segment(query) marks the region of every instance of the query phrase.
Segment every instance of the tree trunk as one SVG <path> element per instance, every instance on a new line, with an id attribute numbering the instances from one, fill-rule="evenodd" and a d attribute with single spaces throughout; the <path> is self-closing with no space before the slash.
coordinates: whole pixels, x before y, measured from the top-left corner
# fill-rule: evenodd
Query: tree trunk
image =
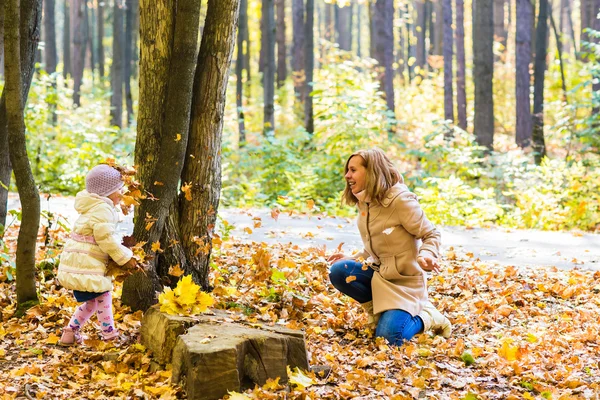
<path id="1" fill-rule="evenodd" d="M 132 15 L 132 61 L 131 72 L 134 79 L 138 79 L 139 50 L 139 44 L 138 46 L 139 38 L 139 16 L 140 12 L 139 7 L 139 0 L 132 0 L 132 7 L 134 11 Z"/>
<path id="2" fill-rule="evenodd" d="M 244 38 L 246 37 L 248 28 L 248 0 L 240 0 L 239 22 L 237 36 L 236 76 L 236 103 L 238 115 L 238 123 L 239 133 L 238 146 L 243 147 L 246 142 L 245 121 L 243 107 L 243 72 L 245 65 L 245 56 L 244 54 L 245 42 Z"/>
<path id="3" fill-rule="evenodd" d="M 236 22 L 238 18 L 239 0 L 209 0 L 207 17 L 201 44 L 194 84 L 193 106 L 188 153 L 182 176 L 182 182 L 192 185 L 192 201 L 180 197 L 181 222 L 181 231 L 182 241 L 188 261 L 186 272 L 191 273 L 195 281 L 205 290 L 209 289 L 208 276 L 213 234 L 216 221 L 221 189 L 221 142 L 226 91 L 228 79 L 228 72 L 235 41 Z"/>
<path id="4" fill-rule="evenodd" d="M 140 100 L 139 125 L 136 149 L 141 149 L 140 180 L 144 188 L 152 194 L 153 199 L 144 199 L 139 207 L 134 229 L 134 236 L 138 242 L 146 242 L 146 255 L 156 255 L 150 246 L 159 241 L 164 235 L 170 208 L 175 200 L 184 162 L 188 140 L 194 74 L 196 69 L 197 45 L 199 29 L 200 0 L 180 0 L 175 7 L 169 0 L 156 1 L 142 0 L 140 4 L 141 14 L 142 52 L 140 71 Z M 156 301 L 154 290 L 158 286 L 156 259 L 147 274 L 135 274 L 124 281 L 122 301 L 134 309 L 146 309 Z M 162 243 L 161 247 L 167 252 L 169 243 Z M 161 107 L 156 115 L 147 113 Z M 154 220 L 154 224 L 148 226 L 148 219 Z M 154 87 L 161 92 L 151 92 Z"/>
<path id="5" fill-rule="evenodd" d="M 264 22 L 265 26 L 263 33 L 265 34 L 264 43 L 266 47 L 265 58 L 265 68 L 263 76 L 264 86 L 264 126 L 263 131 L 266 136 L 273 136 L 275 128 L 274 103 L 275 73 L 275 25 L 274 0 L 262 0 L 263 10 L 265 14 Z"/>
<path id="6" fill-rule="evenodd" d="M 104 4 L 105 4 L 103 0 L 97 0 L 97 31 L 98 43 L 97 52 L 98 68 L 100 80 L 105 76 L 105 59 L 103 43 L 104 33 Z"/>
<path id="7" fill-rule="evenodd" d="M 595 0 L 580 0 L 580 21 L 581 25 L 580 36 L 580 50 L 584 49 L 583 42 L 590 42 L 590 38 L 586 30 L 587 28 L 591 28 L 594 20 L 597 14 L 593 9 L 593 5 Z M 584 57 L 581 61 L 585 61 L 588 59 Z"/>
<path id="8" fill-rule="evenodd" d="M 543 115 L 544 97 L 544 80 L 546 68 L 546 64 L 547 46 L 546 37 L 548 33 L 548 0 L 540 0 L 538 19 L 536 31 L 536 42 L 534 72 L 534 94 L 533 117 L 533 135 L 532 135 L 534 155 L 536 164 L 539 165 L 546 154 L 543 125 L 544 121 Z"/>
<path id="9" fill-rule="evenodd" d="M 452 66 L 453 60 L 453 33 L 452 24 L 453 20 L 452 15 L 452 0 L 443 0 L 443 33 L 444 31 L 443 44 L 444 70 L 444 119 L 454 122 L 453 86 L 453 70 Z"/>
<path id="10" fill-rule="evenodd" d="M 305 72 L 306 76 L 304 92 L 305 94 L 305 129 L 310 134 L 314 134 L 313 97 L 311 93 L 312 92 L 314 65 L 314 0 L 306 0 L 305 38 Z"/>
<path id="11" fill-rule="evenodd" d="M 566 86 L 565 70 L 564 66 L 563 53 L 563 48 L 560 34 L 557 27 L 551 9 L 549 13 L 549 18 L 551 22 L 552 29 L 554 33 L 555 39 L 557 46 L 557 50 L 558 54 L 560 71 L 561 75 L 561 85 L 563 92 L 562 100 L 566 103 L 568 103 L 568 94 Z M 596 0 L 596 1 L 600 1 L 600 0 Z"/>
<path id="12" fill-rule="evenodd" d="M 20 14 L 21 18 L 20 27 L 20 37 L 23 38 L 20 42 L 20 58 L 22 87 L 22 100 L 23 108 L 26 103 L 34 72 L 35 65 L 34 60 L 40 37 L 42 10 L 42 5 L 40 0 L 21 0 Z M 6 93 L 3 91 L 0 101 L 0 143 L 4 143 L 8 145 L 0 146 L 0 224 L 5 225 L 7 212 L 8 188 L 12 174 L 11 157 L 9 153 L 9 140 L 7 116 L 6 103 Z M 5 23 L 8 20 L 4 18 Z"/>
<path id="13" fill-rule="evenodd" d="M 346 51 L 350 51 L 352 46 L 351 24 L 352 16 L 352 3 L 338 9 L 338 22 L 337 26 L 339 49 Z"/>
<path id="14" fill-rule="evenodd" d="M 361 58 L 362 56 L 362 47 L 361 43 L 362 37 L 362 23 L 363 5 L 359 3 L 358 5 L 357 3 L 356 24 L 357 27 L 356 32 L 356 37 L 357 53 L 357 57 Z"/>
<path id="15" fill-rule="evenodd" d="M 416 19 L 414 27 L 415 31 L 415 35 L 417 39 L 416 44 L 416 56 L 415 65 L 417 69 L 416 73 L 420 74 L 422 76 L 426 75 L 424 70 L 426 63 L 426 54 L 425 37 L 426 19 L 425 0 L 415 0 L 413 4 L 416 12 Z"/>
<path id="16" fill-rule="evenodd" d="M 113 52 L 111 72 L 111 88 L 112 92 L 111 101 L 111 125 L 122 128 L 123 101 L 124 65 L 125 56 L 124 41 L 124 12 L 122 0 L 115 0 L 113 11 Z"/>
<path id="17" fill-rule="evenodd" d="M 294 84 L 296 104 L 298 109 L 302 109 L 304 101 L 305 95 L 303 90 L 305 78 L 304 68 L 305 68 L 304 52 L 305 44 L 305 37 L 304 16 L 305 12 L 304 8 L 304 0 L 292 0 L 293 41 L 292 50 L 292 64 Z"/>
<path id="18" fill-rule="evenodd" d="M 56 94 L 56 78 L 55 74 L 57 65 L 56 27 L 55 20 L 55 0 L 46 0 L 44 3 L 44 18 L 45 42 L 45 65 L 47 73 L 51 76 L 51 86 L 50 91 Z M 50 124 L 55 125 L 57 121 L 56 106 L 56 100 L 55 96 L 49 96 L 48 106 L 50 111 Z"/>
<path id="19" fill-rule="evenodd" d="M 70 17 L 70 0 L 64 0 L 64 11 L 63 44 L 63 76 L 66 81 L 67 77 L 72 75 L 71 44 L 71 30 L 70 26 L 71 24 Z"/>
<path id="20" fill-rule="evenodd" d="M 79 107 L 81 103 L 80 100 L 80 89 L 82 84 L 86 50 L 85 13 L 85 0 L 72 0 L 70 11 L 71 32 L 72 44 L 72 71 L 74 84 L 73 89 L 73 102 L 74 106 Z"/>
<path id="21" fill-rule="evenodd" d="M 277 17 L 276 21 L 277 25 L 276 32 L 277 54 L 277 84 L 278 88 L 282 87 L 287 77 L 287 68 L 286 35 L 285 8 L 285 0 L 276 0 L 276 7 Z"/>
<path id="22" fill-rule="evenodd" d="M 3 90 L 0 99 L 0 144 L 5 144 L 0 147 L 0 226 L 4 227 L 6 223 L 8 193 L 12 171 L 8 146 L 8 134 L 6 116 L 5 94 Z M 0 59 L 2 73 L 4 70 L 4 34 L 5 8 L 3 2 L 0 6 Z M 0 234 L 0 239 L 4 236 Z"/>
<path id="23" fill-rule="evenodd" d="M 494 34 L 495 40 L 499 42 L 502 46 L 502 52 L 506 51 L 507 39 L 507 33 L 505 25 L 505 18 L 504 7 L 507 0 L 494 0 L 493 6 L 494 28 Z"/>
<path id="24" fill-rule="evenodd" d="M 531 78 L 529 70 L 529 63 L 531 59 L 531 31 L 530 27 L 533 19 L 533 7 L 530 0 L 517 0 L 516 7 L 516 93 L 516 143 L 520 148 L 525 148 L 531 145 L 532 129 L 531 109 L 530 92 Z"/>
<path id="25" fill-rule="evenodd" d="M 600 92 L 600 80 L 596 72 L 596 79 L 593 80 L 592 89 L 592 95 L 597 96 Z M 600 32 L 600 18 L 594 18 L 592 23 L 592 27 L 596 32 L 596 33 Z M 600 106 L 597 99 L 593 104 L 592 112 L 592 116 L 597 116 L 600 111 Z M 594 0 L 595 5 L 594 8 L 594 14 L 600 13 L 600 0 Z M 600 39 L 597 37 L 595 37 L 592 39 L 596 46 L 600 45 Z M 564 83 L 564 74 L 561 62 L 561 71 L 563 74 L 562 78 Z M 565 92 L 565 98 L 566 96 L 566 89 L 563 84 L 563 89 Z M 600 61 L 596 57 L 596 64 Z"/>
<path id="26" fill-rule="evenodd" d="M 413 17 L 406 18 L 407 45 L 406 46 L 408 70 L 408 80 L 411 84 L 414 76 L 415 64 L 414 62 L 410 63 L 409 61 L 412 57 L 416 61 L 416 46 L 412 43 L 416 36 L 415 37 L 416 32 L 414 32 Z M 409 14 L 409 4 L 406 4 L 407 14 Z M 413 10 L 413 15 L 415 10 Z"/>
<path id="27" fill-rule="evenodd" d="M 261 0 L 261 7 L 260 30 L 261 35 L 260 37 L 261 43 L 260 41 L 259 66 L 259 73 L 263 73 L 263 78 L 260 80 L 264 79 L 264 74 L 265 68 L 267 61 L 267 45 L 265 41 L 268 35 L 266 31 L 266 24 L 265 20 L 267 13 L 265 7 L 265 0 Z"/>
<path id="28" fill-rule="evenodd" d="M 390 111 L 395 112 L 395 104 L 393 82 L 393 51 L 394 47 L 393 26 L 394 13 L 393 0 L 377 0 L 374 9 L 375 41 L 375 59 L 379 62 L 378 71 L 378 76 L 380 83 L 380 89 L 384 92 L 387 105 Z"/>
<path id="29" fill-rule="evenodd" d="M 465 88 L 466 80 L 465 45 L 464 44 L 464 0 L 456 0 L 456 35 L 457 71 L 456 77 L 457 87 L 457 108 L 458 126 L 465 131 L 467 128 L 467 115 L 466 86 Z"/>
<path id="30" fill-rule="evenodd" d="M 474 131 L 477 142 L 491 150 L 493 149 L 494 127 L 493 90 L 493 0 L 477 0 L 475 10 L 473 29 L 473 61 L 474 59 L 473 77 L 475 90 L 474 113 Z"/>
<path id="31" fill-rule="evenodd" d="M 95 11 L 93 5 L 93 0 L 90 0 L 89 7 L 85 7 L 88 11 L 88 15 L 86 15 L 87 27 L 88 46 L 89 52 L 90 67 L 92 75 L 92 81 L 96 80 L 95 79 L 95 73 L 97 61 L 96 60 L 96 52 L 94 44 L 94 39 L 95 25 L 94 27 L 95 19 Z"/>
<path id="32" fill-rule="evenodd" d="M 125 18 L 124 53 L 124 81 L 125 97 L 127 113 L 127 126 L 131 125 L 134 119 L 133 110 L 133 102 L 131 89 L 132 69 L 133 61 L 134 41 L 133 43 L 134 34 L 133 34 L 135 14 L 137 14 L 138 0 L 128 0 L 126 5 Z"/>
<path id="33" fill-rule="evenodd" d="M 559 25 L 563 53 L 567 54 L 571 52 L 571 39 L 570 41 L 572 27 L 571 12 L 571 5 L 570 7 L 571 0 L 560 0 L 560 10 Z"/>
<path id="34" fill-rule="evenodd" d="M 8 140 L 10 152 L 10 160 L 13 167 L 17 186 L 22 206 L 22 218 L 17 241 L 16 262 L 16 280 L 17 303 L 20 308 L 25 308 L 38 302 L 36 288 L 35 263 L 37 236 L 39 226 L 40 210 L 40 203 L 39 194 L 32 173 L 27 153 L 24 116 L 23 111 L 27 92 L 24 88 L 26 81 L 32 79 L 26 75 L 27 65 L 22 65 L 21 51 L 31 42 L 37 43 L 40 34 L 41 12 L 41 1 L 24 1 L 22 5 L 20 0 L 5 0 L 5 85 L 5 109 L 8 128 Z M 36 47 L 31 48 L 31 64 L 33 64 Z M 22 35 L 23 25 L 27 25 L 25 32 L 30 35 Z M 28 24 L 20 23 L 22 17 Z"/>
<path id="35" fill-rule="evenodd" d="M 325 37 L 324 35 L 325 40 L 332 42 L 335 40 L 335 35 L 334 12 L 334 5 L 330 3 L 325 3 Z"/>
<path id="36" fill-rule="evenodd" d="M 434 4 L 435 18 L 435 27 L 432 33 L 433 49 L 433 55 L 443 55 L 443 38 L 445 37 L 444 30 L 444 26 L 445 22 L 444 19 L 443 0 L 436 0 Z M 450 12 L 452 11 L 450 7 Z"/>
<path id="37" fill-rule="evenodd" d="M 368 1 L 368 6 L 369 28 L 369 39 L 370 37 L 369 45 L 370 43 L 369 52 L 369 57 L 374 58 L 375 56 L 375 47 L 376 29 L 374 21 L 375 4 L 376 0 Z"/>

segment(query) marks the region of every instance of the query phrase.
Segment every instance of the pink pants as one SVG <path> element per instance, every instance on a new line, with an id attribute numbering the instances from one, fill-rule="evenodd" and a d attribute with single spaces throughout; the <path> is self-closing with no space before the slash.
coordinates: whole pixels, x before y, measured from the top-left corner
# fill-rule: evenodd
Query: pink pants
<path id="1" fill-rule="evenodd" d="M 115 330 L 112 306 L 112 297 L 110 292 L 106 292 L 100 296 L 85 302 L 78 307 L 69 322 L 69 327 L 75 330 L 80 328 L 91 318 L 94 313 L 97 313 L 98 320 L 100 324 L 103 336 L 111 334 Z"/>

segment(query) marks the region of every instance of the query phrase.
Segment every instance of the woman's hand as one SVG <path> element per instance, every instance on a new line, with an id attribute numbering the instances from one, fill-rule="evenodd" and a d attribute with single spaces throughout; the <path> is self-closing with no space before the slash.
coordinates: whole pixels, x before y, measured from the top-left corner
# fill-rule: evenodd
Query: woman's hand
<path id="1" fill-rule="evenodd" d="M 440 266 L 438 260 L 429 256 L 419 256 L 418 258 L 417 256 L 417 261 L 421 268 L 426 271 L 429 272 L 433 271 L 436 272 L 440 272 Z"/>
<path id="2" fill-rule="evenodd" d="M 342 260 L 349 260 L 353 258 L 346 255 L 343 253 L 335 253 L 328 257 L 327 261 L 331 264 L 332 264 L 335 262 Z"/>

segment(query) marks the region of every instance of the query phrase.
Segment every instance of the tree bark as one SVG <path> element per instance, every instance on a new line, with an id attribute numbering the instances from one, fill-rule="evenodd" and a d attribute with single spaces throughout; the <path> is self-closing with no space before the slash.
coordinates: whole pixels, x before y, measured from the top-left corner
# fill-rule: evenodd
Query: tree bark
<path id="1" fill-rule="evenodd" d="M 443 55 L 443 38 L 445 37 L 444 32 L 444 26 L 445 22 L 444 19 L 443 0 L 436 0 L 434 4 L 435 18 L 435 27 L 432 32 L 431 36 L 433 44 L 433 55 Z M 450 7 L 450 12 L 452 11 Z"/>
<path id="2" fill-rule="evenodd" d="M 393 26 L 394 11 L 393 4 L 393 0 L 377 0 L 374 8 L 375 42 L 375 59 L 379 62 L 378 71 L 378 76 L 380 83 L 380 89 L 384 92 L 387 105 L 390 111 L 395 112 L 395 104 L 393 82 L 393 51 L 394 47 Z"/>
<path id="3" fill-rule="evenodd" d="M 42 5 L 40 0 L 21 0 L 20 14 L 21 18 L 20 23 L 20 37 L 23 38 L 20 42 L 20 58 L 22 87 L 22 100 L 23 108 L 26 103 L 34 72 L 35 62 L 35 54 L 40 38 L 42 10 Z M 0 224 L 5 225 L 7 212 L 8 188 L 10 182 L 12 171 L 9 150 L 9 139 L 6 106 L 6 93 L 3 91 L 0 101 L 0 143 L 5 143 L 6 145 L 0 147 L 0 191 Z M 5 23 L 8 21 L 4 18 Z"/>
<path id="4" fill-rule="evenodd" d="M 95 74 L 97 63 L 97 53 L 94 44 L 95 22 L 95 11 L 93 3 L 93 0 L 90 0 L 89 7 L 87 7 L 88 13 L 86 17 L 87 25 L 87 30 L 88 44 L 90 65 L 92 76 L 92 80 L 94 83 L 96 74 Z"/>
<path id="5" fill-rule="evenodd" d="M 305 70 L 306 76 L 304 92 L 305 94 L 305 106 L 304 110 L 305 118 L 305 129 L 310 134 L 314 134 L 313 97 L 311 93 L 312 92 L 314 65 L 314 0 L 306 0 L 305 38 Z"/>
<path id="6" fill-rule="evenodd" d="M 122 128 L 123 101 L 124 65 L 125 56 L 124 41 L 124 12 L 122 0 L 115 0 L 113 11 L 113 58 L 111 70 L 111 88 L 112 92 L 111 101 L 111 125 Z"/>
<path id="7" fill-rule="evenodd" d="M 533 132 L 532 137 L 535 162 L 538 166 L 546 154 L 543 124 L 544 124 L 543 112 L 544 100 L 544 80 L 546 68 L 546 64 L 547 46 L 546 37 L 548 33 L 548 0 L 540 0 L 538 19 L 536 31 L 536 45 L 534 69 L 534 93 L 533 116 Z"/>
<path id="8" fill-rule="evenodd" d="M 571 46 L 570 33 L 573 28 L 570 14 L 571 14 L 570 0 L 560 0 L 560 4 L 559 25 L 561 40 L 563 52 L 568 54 L 571 50 Z"/>
<path id="9" fill-rule="evenodd" d="M 422 76 L 425 74 L 426 57 L 425 34 L 426 23 L 425 0 L 416 0 L 413 2 L 416 14 L 416 20 L 414 25 L 416 40 L 416 56 L 415 65 L 417 68 L 416 72 Z"/>
<path id="10" fill-rule="evenodd" d="M 473 58 L 474 62 L 473 77 L 475 90 L 474 113 L 474 131 L 477 142 L 491 150 L 493 149 L 494 127 L 493 92 L 493 15 L 493 0 L 477 0 L 475 11 L 473 29 Z"/>
<path id="11" fill-rule="evenodd" d="M 64 17 L 63 38 L 63 76 L 66 81 L 67 77 L 72 75 L 71 44 L 71 33 L 70 8 L 70 0 L 64 0 L 64 11 L 63 13 Z"/>
<path id="12" fill-rule="evenodd" d="M 458 126 L 465 131 L 467 128 L 467 118 L 466 83 L 466 69 L 465 56 L 464 33 L 464 0 L 456 0 L 456 34 L 457 72 L 456 76 L 457 88 L 457 108 Z"/>
<path id="13" fill-rule="evenodd" d="M 564 64 L 563 55 L 563 47 L 561 37 L 557 27 L 551 9 L 549 13 L 549 18 L 551 22 L 552 29 L 554 33 L 555 39 L 557 46 L 557 50 L 558 54 L 560 71 L 561 75 L 561 85 L 563 92 L 562 100 L 566 103 L 568 103 L 568 94 L 566 86 L 566 81 Z M 600 1 L 600 0 L 596 0 L 596 1 Z"/>
<path id="14" fill-rule="evenodd" d="M 175 7 L 169 0 L 142 0 L 140 4 L 141 14 L 142 51 L 140 77 L 142 84 L 140 96 L 140 127 L 135 149 L 143 149 L 140 167 L 140 179 L 144 188 L 152 194 L 153 198 L 144 199 L 140 204 L 134 228 L 134 236 L 138 242 L 146 242 L 145 250 L 147 255 L 157 255 L 150 247 L 164 235 L 170 208 L 175 200 L 186 153 L 191 109 L 193 81 L 196 65 L 200 10 L 200 0 L 180 0 Z M 146 309 L 156 301 L 154 290 L 158 287 L 156 257 L 147 274 L 135 274 L 124 281 L 122 301 L 134 309 Z M 164 106 L 157 114 L 149 116 L 148 112 L 158 106 Z M 150 92 L 149 88 L 157 88 L 164 97 L 158 98 L 157 92 Z M 162 247 L 166 252 L 170 243 L 162 243 Z M 148 55 L 155 55 L 160 58 L 148 59 Z M 148 219 L 154 220 L 154 224 L 148 226 Z M 159 128 L 150 126 L 153 121 Z M 147 152 L 154 149 L 154 153 Z"/>
<path id="15" fill-rule="evenodd" d="M 597 13 L 593 11 L 594 0 L 580 0 L 580 23 L 581 27 L 580 34 L 580 50 L 584 48 L 583 42 L 590 42 L 590 38 L 585 29 L 590 28 L 593 26 L 593 22 L 596 17 Z M 581 61 L 585 61 L 588 59 L 584 57 Z"/>
<path id="16" fill-rule="evenodd" d="M 86 50 L 85 13 L 85 0 L 72 0 L 70 11 L 71 34 L 72 42 L 72 57 L 73 90 L 73 102 L 74 106 L 79 107 L 81 103 L 80 98 L 80 89 L 82 84 Z"/>
<path id="17" fill-rule="evenodd" d="M 194 91 L 188 153 L 182 175 L 182 182 L 191 184 L 192 201 L 180 198 L 182 241 L 188 261 L 186 272 L 191 273 L 195 281 L 205 290 L 210 289 L 208 279 L 210 257 L 212 249 L 212 237 L 216 221 L 221 189 L 221 142 L 226 91 L 228 79 L 228 73 L 235 41 L 235 35 L 240 0 L 209 0 L 207 17 L 198 58 L 198 65 L 194 82 Z"/>
<path id="18" fill-rule="evenodd" d="M 285 5 L 285 0 L 276 0 L 276 9 L 277 17 L 276 21 L 277 25 L 276 32 L 277 56 L 277 84 L 278 88 L 282 87 L 287 77 L 287 62 L 286 39 Z"/>
<path id="19" fill-rule="evenodd" d="M 127 116 L 127 126 L 130 126 L 134 119 L 133 110 L 133 101 L 131 89 L 132 70 L 134 45 L 134 24 L 135 14 L 137 14 L 138 0 L 128 0 L 126 5 L 125 18 L 124 52 L 124 87 Z"/>
<path id="20" fill-rule="evenodd" d="M 239 22 L 238 26 L 237 39 L 236 73 L 236 101 L 238 120 L 238 127 L 239 133 L 238 146 L 243 147 L 246 142 L 245 121 L 243 107 L 243 72 L 245 65 L 245 56 L 244 54 L 245 42 L 244 38 L 246 37 L 248 28 L 248 0 L 240 0 Z"/>
<path id="21" fill-rule="evenodd" d="M 304 15 L 305 13 L 304 0 L 292 0 L 293 41 L 292 50 L 292 65 L 296 104 L 299 109 L 303 106 L 305 95 L 303 88 L 306 77 L 304 72 L 305 64 L 305 38 Z"/>
<path id="22" fill-rule="evenodd" d="M 104 33 L 104 0 L 97 0 L 97 31 L 98 43 L 97 52 L 98 68 L 100 80 L 105 76 L 105 59 L 103 43 Z"/>
<path id="23" fill-rule="evenodd" d="M 357 57 L 361 58 L 362 56 L 362 43 L 361 45 L 362 37 L 362 25 L 363 5 L 359 3 L 358 5 L 357 3 L 356 24 L 357 28 L 356 29 L 356 39 Z"/>
<path id="24" fill-rule="evenodd" d="M 22 42 L 26 44 L 30 41 L 38 42 L 40 33 L 41 1 L 27 1 L 22 5 L 20 0 L 5 0 L 5 87 L 6 101 L 5 109 L 8 126 L 8 138 L 10 153 L 10 160 L 13 167 L 17 186 L 22 206 L 22 218 L 17 241 L 16 262 L 16 271 L 17 279 L 16 283 L 17 301 L 19 307 L 23 308 L 38 302 L 36 289 L 35 264 L 36 247 L 40 213 L 40 203 L 39 194 L 32 173 L 27 153 L 24 116 L 23 110 L 27 93 L 24 89 L 24 81 L 31 78 L 22 73 L 28 68 L 22 64 L 21 51 L 23 49 Z M 28 33 L 35 32 L 36 36 L 21 36 L 24 23 L 20 23 L 23 10 L 23 20 L 28 22 Z M 34 18 L 29 19 L 29 8 L 33 9 Z M 32 63 L 35 56 L 35 47 L 31 50 Z"/>
<path id="25" fill-rule="evenodd" d="M 516 143 L 520 148 L 525 148 L 531 145 L 532 129 L 531 109 L 530 92 L 531 78 L 529 70 L 529 65 L 531 58 L 531 31 L 530 27 L 533 19 L 533 7 L 530 0 L 517 0 L 516 5 L 516 113 Z"/>
<path id="26" fill-rule="evenodd" d="M 352 3 L 338 9 L 338 22 L 337 26 L 339 49 L 346 51 L 350 51 L 352 47 L 352 36 L 351 32 L 352 12 Z"/>
<path id="27" fill-rule="evenodd" d="M 506 51 L 507 39 L 507 33 L 505 25 L 505 18 L 504 7 L 507 0 L 494 0 L 493 6 L 494 24 L 494 32 L 495 40 L 499 42 L 502 46 L 502 52 Z"/>
<path id="28" fill-rule="evenodd" d="M 593 81 L 592 86 L 592 95 L 597 96 L 600 92 L 600 80 L 597 75 Z M 597 116 L 600 111 L 600 105 L 597 99 L 593 104 L 592 112 L 592 116 Z M 592 23 L 592 27 L 596 32 L 596 33 L 600 32 L 600 18 L 594 18 Z M 595 5 L 594 8 L 594 14 L 600 13 L 600 0 L 594 0 Z M 600 43 L 600 39 L 597 37 L 595 37 L 592 39 L 597 47 Z M 562 66 L 562 62 L 561 67 L 562 79 L 564 83 L 564 74 Z M 566 89 L 563 84 L 563 90 L 565 90 L 565 98 L 566 96 Z M 600 61 L 596 57 L 596 64 Z"/>
<path id="29" fill-rule="evenodd" d="M 263 32 L 265 36 L 263 43 L 265 46 L 265 62 L 263 78 L 264 94 L 264 126 L 263 131 L 266 136 L 273 136 L 275 129 L 274 103 L 275 81 L 275 23 L 274 0 L 262 0 L 265 28 Z"/>
<path id="30" fill-rule="evenodd" d="M 45 43 L 45 67 L 47 72 L 51 77 L 51 82 L 52 82 L 50 90 L 54 93 L 56 93 L 56 78 L 55 74 L 58 60 L 57 59 L 56 33 L 55 14 L 55 0 L 46 0 L 44 3 L 44 19 Z M 55 125 L 57 121 L 56 106 L 56 96 L 49 96 L 48 106 L 50 111 L 50 124 Z"/>
<path id="31" fill-rule="evenodd" d="M 443 0 L 443 30 L 444 34 L 443 41 L 444 73 L 444 119 L 454 122 L 453 84 L 453 33 L 452 24 L 453 20 L 452 15 L 452 0 Z"/>

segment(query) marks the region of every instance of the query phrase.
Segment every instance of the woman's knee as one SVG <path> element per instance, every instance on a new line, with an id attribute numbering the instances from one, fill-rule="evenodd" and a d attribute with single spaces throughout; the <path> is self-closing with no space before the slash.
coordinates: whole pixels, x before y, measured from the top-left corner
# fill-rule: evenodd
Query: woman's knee
<path id="1" fill-rule="evenodd" d="M 334 287 L 338 288 L 338 289 L 346 283 L 346 279 L 350 274 L 352 264 L 357 262 L 350 260 L 342 260 L 334 263 L 331 267 L 329 271 L 329 278 Z"/>
<path id="2" fill-rule="evenodd" d="M 384 312 L 379 320 L 376 330 L 376 336 L 385 338 L 390 344 L 401 346 L 406 341 L 411 339 L 414 335 L 418 333 L 413 327 L 412 320 L 413 317 L 407 312 L 402 310 L 389 310 Z"/>

